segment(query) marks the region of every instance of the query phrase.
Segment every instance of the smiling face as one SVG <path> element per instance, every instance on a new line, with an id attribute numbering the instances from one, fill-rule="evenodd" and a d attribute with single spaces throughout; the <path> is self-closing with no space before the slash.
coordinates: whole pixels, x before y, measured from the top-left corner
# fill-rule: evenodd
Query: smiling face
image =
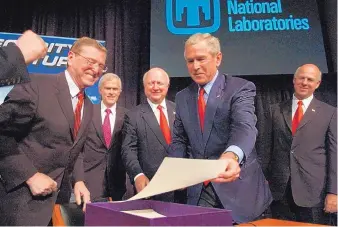
<path id="1" fill-rule="evenodd" d="M 201 41 L 197 43 L 192 45 L 186 45 L 184 54 L 185 54 L 186 63 L 189 73 L 191 77 L 196 83 L 200 85 L 204 85 L 211 81 L 214 77 L 221 62 L 222 56 L 221 52 L 214 54 L 211 53 L 210 49 L 205 41 Z"/>
<path id="2" fill-rule="evenodd" d="M 106 52 L 102 50 L 92 46 L 82 46 L 78 53 L 70 51 L 68 55 L 68 65 L 67 69 L 69 72 L 72 78 L 79 88 L 82 89 L 93 85 L 99 79 L 103 72 L 102 67 L 99 67 L 105 65 L 106 59 Z"/>
<path id="3" fill-rule="evenodd" d="M 101 96 L 102 100 L 102 101 L 105 105 L 105 106 L 109 108 L 113 106 L 118 100 L 122 90 L 121 89 L 121 81 L 118 79 L 114 78 L 112 79 L 106 80 L 101 83 L 100 85 L 99 92 Z"/>
<path id="4" fill-rule="evenodd" d="M 319 86 L 321 82 L 321 73 L 318 67 L 312 64 L 307 64 L 298 68 L 294 76 L 293 82 L 294 86 L 294 94 L 297 99 L 302 100 L 307 98 L 313 94 L 314 92 Z"/>
<path id="5" fill-rule="evenodd" d="M 159 68 L 153 68 L 146 73 L 143 80 L 144 86 L 144 91 L 146 96 L 152 103 L 156 104 L 160 104 L 165 98 L 167 94 L 169 86 L 169 78 L 166 72 L 163 70 Z"/>

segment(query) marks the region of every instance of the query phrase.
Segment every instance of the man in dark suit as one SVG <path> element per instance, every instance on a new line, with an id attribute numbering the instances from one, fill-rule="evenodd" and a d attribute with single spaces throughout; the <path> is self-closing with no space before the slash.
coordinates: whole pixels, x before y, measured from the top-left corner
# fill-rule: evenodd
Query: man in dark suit
<path id="1" fill-rule="evenodd" d="M 235 222 L 246 222 L 258 218 L 268 207 L 271 201 L 271 194 L 260 166 L 257 160 L 257 155 L 254 148 L 257 132 L 255 127 L 256 119 L 254 108 L 255 86 L 251 82 L 219 73 L 218 68 L 222 59 L 219 40 L 209 34 L 197 34 L 193 35 L 186 41 L 184 53 L 188 70 L 194 82 L 188 87 L 178 93 L 175 100 L 176 104 L 176 115 L 173 128 L 173 139 L 169 149 L 169 156 L 176 157 L 183 157 L 188 154 L 191 159 L 226 159 L 225 172 L 221 173 L 218 178 L 189 187 L 187 192 L 188 204 L 209 207 L 222 208 L 232 210 L 232 216 Z"/>
<path id="2" fill-rule="evenodd" d="M 331 213 L 337 211 L 337 112 L 335 108 L 316 99 L 313 95 L 314 91 L 319 87 L 321 80 L 321 73 L 318 67 L 312 64 L 305 64 L 297 69 L 294 75 L 293 81 L 294 87 L 294 94 L 292 99 L 271 106 L 271 139 L 272 143 L 269 166 L 267 176 L 274 200 L 271 206 L 272 216 L 279 219 L 295 220 L 303 222 L 308 222 L 328 224 L 324 211 Z"/>
<path id="3" fill-rule="evenodd" d="M 93 85 L 105 70 L 106 50 L 96 40 L 85 37 L 75 42 L 68 54 L 68 66 L 66 71 L 57 75 L 31 75 L 31 82 L 15 86 L 4 102 L 0 107 L 0 133 L 7 138 L 6 144 L 10 144 L 11 146 L 0 147 L 0 225 L 49 225 L 55 203 L 68 203 L 71 191 L 70 173 L 73 172 L 74 182 L 74 192 L 78 205 L 83 201 L 84 205 L 90 200 L 90 195 L 84 184 L 83 167 L 83 157 L 81 153 L 87 134 L 87 129 L 92 116 L 92 104 L 84 94 L 84 88 Z"/>
<path id="4" fill-rule="evenodd" d="M 115 201 L 120 200 L 126 191 L 126 173 L 121 158 L 122 131 L 121 130 L 123 123 L 125 114 L 127 110 L 123 107 L 116 105 L 122 90 L 121 81 L 119 77 L 112 73 L 107 73 L 100 78 L 99 85 L 99 90 L 102 100 L 100 105 L 95 105 L 94 108 L 92 121 L 90 125 L 88 137 L 84 147 L 84 161 L 85 183 L 90 193 L 92 202 L 97 201 L 106 201 L 111 200 Z"/>
<path id="5" fill-rule="evenodd" d="M 137 193 L 141 191 L 147 185 L 154 175 L 165 157 L 167 156 L 167 151 L 168 145 L 171 141 L 171 129 L 173 125 L 175 104 L 165 99 L 169 86 L 169 76 L 163 69 L 157 68 L 152 68 L 144 75 L 143 80 L 144 89 L 147 99 L 147 103 L 139 105 L 127 113 L 123 128 L 122 158 L 128 174 L 132 183 L 135 187 Z M 151 199 L 174 202 L 174 193 L 172 192 L 156 196 Z"/>
<path id="6" fill-rule="evenodd" d="M 29 30 L 24 32 L 22 36 L 17 40 L 16 44 L 11 43 L 4 47 L 0 47 L 0 86 L 7 86 L 21 83 L 29 81 L 29 78 L 26 64 L 28 64 L 39 58 L 43 57 L 47 52 L 47 47 L 44 41 L 36 34 Z"/>

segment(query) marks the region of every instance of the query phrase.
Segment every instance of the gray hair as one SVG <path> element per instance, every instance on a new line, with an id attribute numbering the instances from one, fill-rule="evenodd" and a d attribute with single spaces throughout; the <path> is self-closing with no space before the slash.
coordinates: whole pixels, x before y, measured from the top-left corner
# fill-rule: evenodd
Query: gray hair
<path id="1" fill-rule="evenodd" d="M 147 76 L 150 71 L 157 71 L 161 72 L 167 77 L 168 81 L 168 85 L 170 84 L 170 80 L 169 76 L 166 71 L 160 68 L 156 67 L 154 68 L 152 68 L 147 71 L 143 76 L 143 84 L 145 84 L 145 81 Z"/>
<path id="2" fill-rule="evenodd" d="M 104 82 L 109 81 L 117 80 L 119 83 L 121 91 L 122 89 L 122 84 L 121 80 L 119 76 L 113 73 L 107 73 L 105 74 L 100 78 L 98 86 L 100 89 L 101 87 L 102 86 Z"/>

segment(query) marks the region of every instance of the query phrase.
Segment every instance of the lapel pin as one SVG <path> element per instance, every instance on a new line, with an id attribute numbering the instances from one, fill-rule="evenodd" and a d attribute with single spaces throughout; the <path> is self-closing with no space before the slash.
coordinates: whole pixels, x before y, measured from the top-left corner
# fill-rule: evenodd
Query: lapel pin
<path id="1" fill-rule="evenodd" d="M 315 112 L 315 109 L 312 109 L 312 112 Z"/>
<path id="2" fill-rule="evenodd" d="M 175 115 L 176 113 L 174 110 L 173 114 Z"/>
<path id="3" fill-rule="evenodd" d="M 217 98 L 221 97 L 219 96 L 221 95 L 217 95 Z"/>

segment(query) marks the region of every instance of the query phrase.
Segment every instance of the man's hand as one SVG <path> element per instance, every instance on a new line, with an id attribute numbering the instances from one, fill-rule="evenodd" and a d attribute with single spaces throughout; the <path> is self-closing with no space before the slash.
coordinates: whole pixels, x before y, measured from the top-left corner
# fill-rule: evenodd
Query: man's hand
<path id="1" fill-rule="evenodd" d="M 328 213 L 333 213 L 337 212 L 337 195 L 335 194 L 327 194 L 325 200 L 325 202 L 324 211 Z"/>
<path id="2" fill-rule="evenodd" d="M 83 200 L 83 211 L 85 212 L 87 203 L 91 203 L 90 198 L 90 193 L 85 185 L 83 181 L 79 181 L 75 183 L 74 188 L 74 192 L 76 203 L 77 205 L 81 205 L 81 204 Z"/>
<path id="3" fill-rule="evenodd" d="M 138 193 L 142 190 L 148 185 L 149 181 L 149 179 L 143 174 L 139 176 L 135 179 L 135 185 L 137 193 Z"/>
<path id="4" fill-rule="evenodd" d="M 234 153 L 230 152 L 228 152 L 221 155 L 220 159 L 226 160 L 226 162 L 225 171 L 219 174 L 217 178 L 211 180 L 212 182 L 219 183 L 223 183 L 235 181 L 239 176 L 240 172 L 241 168 L 240 170 L 239 163 L 234 159 L 236 159 Z"/>
<path id="5" fill-rule="evenodd" d="M 47 52 L 47 45 L 40 36 L 39 36 L 30 30 L 29 30 L 25 32 L 24 32 L 22 36 L 17 40 L 16 45 L 18 46 L 22 53 L 24 57 L 26 65 L 40 58 L 45 56 Z"/>
<path id="6" fill-rule="evenodd" d="M 37 173 L 27 180 L 26 183 L 28 185 L 33 196 L 45 196 L 54 192 L 57 190 L 57 184 L 53 179 L 46 175 L 42 173 L 37 172 Z"/>

